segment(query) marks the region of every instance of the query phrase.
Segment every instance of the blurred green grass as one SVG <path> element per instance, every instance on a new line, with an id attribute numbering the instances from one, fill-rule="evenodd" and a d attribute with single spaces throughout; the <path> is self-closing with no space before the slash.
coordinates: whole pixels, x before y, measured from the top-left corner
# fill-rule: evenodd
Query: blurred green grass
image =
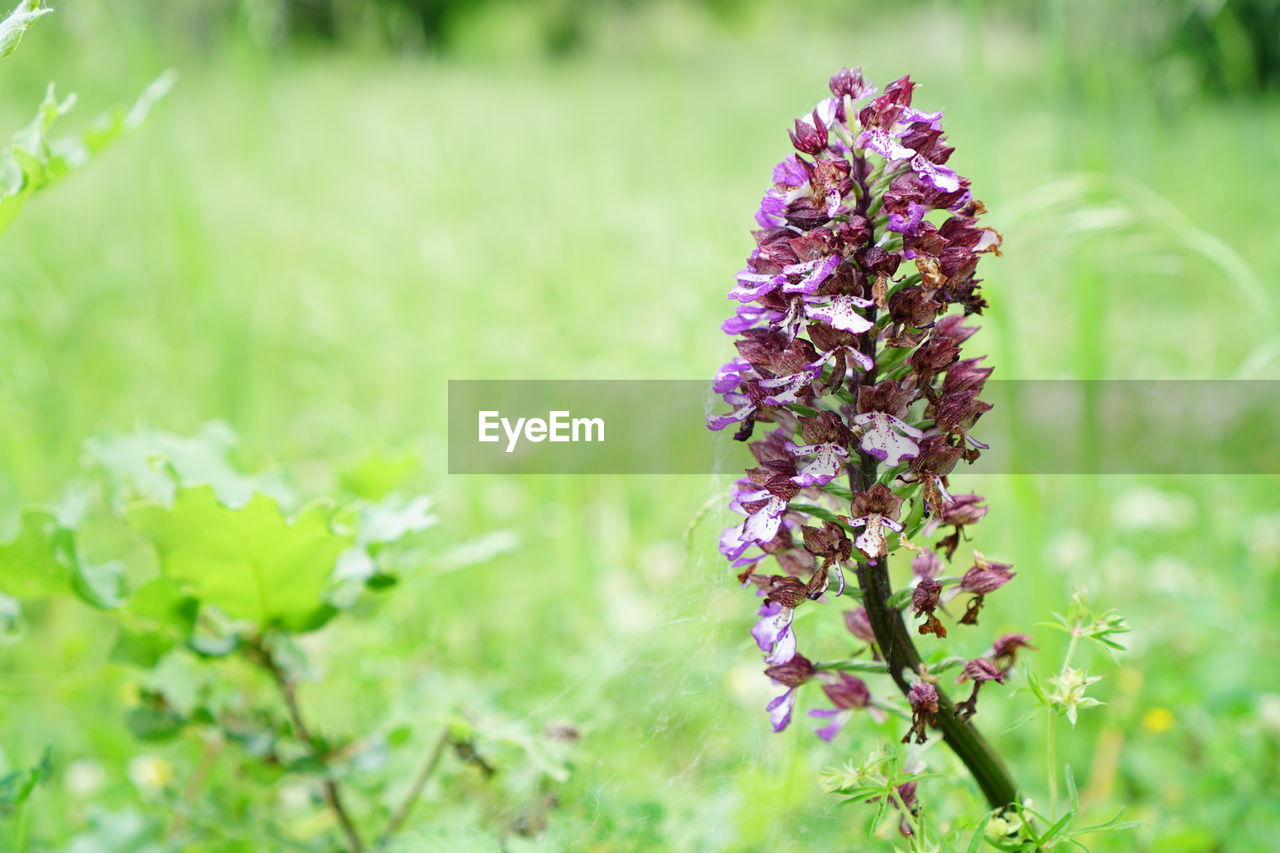
<path id="1" fill-rule="evenodd" d="M 466 53 L 448 61 L 344 54 L 181 54 L 145 39 L 124 65 L 100 62 L 121 48 L 84 39 L 93 15 L 69 9 L 50 19 L 50 47 L 27 43 L 5 71 L 3 117 L 15 127 L 50 75 L 94 105 L 122 99 L 166 62 L 178 65 L 182 82 L 148 127 L 27 211 L 0 246 L 0 510 L 58 497 L 89 435 L 141 423 L 185 433 L 214 418 L 230 422 L 257 463 L 285 466 L 311 493 L 332 489 L 336 471 L 372 452 L 412 447 L 426 460 L 415 483 L 439 498 L 441 546 L 509 529 L 520 545 L 483 567 L 448 573 L 430 561 L 371 621 L 342 628 L 343 646 L 315 649 L 327 680 L 313 691 L 322 726 L 364 728 L 386 713 L 420 721 L 449 697 L 483 694 L 510 714 L 572 719 L 586 734 L 546 836 L 566 849 L 770 850 L 857 847 L 865 810 L 838 806 L 817 787 L 818 770 L 863 755 L 894 726 L 823 745 L 799 725 L 780 737 L 766 734 L 764 681 L 746 635 L 752 607 L 714 553 L 718 518 L 689 523 L 725 483 L 706 477 L 451 478 L 444 473 L 445 381 L 452 378 L 693 378 L 710 375 L 730 350 L 715 326 L 728 311 L 723 295 L 749 246 L 749 215 L 786 141 L 785 130 L 841 64 L 860 64 L 878 82 L 911 72 L 925 107 L 945 109 L 957 167 L 970 176 L 1006 239 L 1006 258 L 985 263 L 991 311 L 980 338 L 1002 378 L 1221 378 L 1276 375 L 1274 200 L 1280 196 L 1280 103 L 1155 96 L 1150 79 L 1121 55 L 1073 77 L 1046 34 L 930 8 L 868 15 L 862 27 L 841 29 L 801 16 L 728 37 L 708 31 L 643 48 L 595 51 L 558 63 Z M 1256 851 L 1278 830 L 1280 682 L 1274 667 L 1280 552 L 1276 478 L 963 478 L 956 485 L 986 493 L 993 509 L 975 545 L 1019 565 L 1019 579 L 992 603 L 980 637 L 1015 629 L 1035 634 L 1044 673 L 1062 647 L 1037 627 L 1081 584 L 1131 619 L 1133 649 L 1098 687 L 1107 702 L 1058 743 L 1100 819 L 1118 809 L 1147 824 L 1134 835 L 1097 838 L 1097 850 Z M 110 779 L 98 807 L 147 807 L 121 770 L 137 750 L 120 721 L 127 670 L 104 662 L 108 625 L 76 608 L 36 610 L 28 637 L 2 651 L 0 767 L 30 762 L 47 743 L 63 758 L 100 761 Z M 1040 726 L 1001 731 L 1031 705 L 1016 695 L 980 716 L 1033 798 L 1045 797 Z M 435 823 L 501 830 L 522 804 L 474 790 L 457 774 L 458 791 L 435 791 L 422 810 Z M 91 811 L 71 786 L 55 785 L 34 813 L 37 837 L 65 838 Z M 802 626 L 815 643 L 842 644 L 833 614 Z M 188 743 L 158 749 L 183 775 L 199 760 Z M 938 780 L 924 786 L 924 801 L 969 796 Z M 404 703 L 354 702 L 355 696 L 404 694 Z"/>

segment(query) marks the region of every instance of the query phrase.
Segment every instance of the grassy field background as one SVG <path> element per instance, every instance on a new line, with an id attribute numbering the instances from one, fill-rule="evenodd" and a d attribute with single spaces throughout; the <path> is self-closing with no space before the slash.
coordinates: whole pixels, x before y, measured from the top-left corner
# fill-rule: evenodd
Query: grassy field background
<path id="1" fill-rule="evenodd" d="M 28 209 L 0 245 L 0 510 L 58 499 L 91 435 L 143 425 L 186 434 L 215 419 L 235 429 L 246 464 L 284 469 L 308 496 L 337 490 L 342 472 L 397 453 L 417 460 L 403 487 L 433 494 L 440 520 L 401 592 L 332 630 L 307 693 L 321 728 L 372 730 L 400 720 L 414 731 L 410 748 L 390 759 L 407 774 L 438 720 L 460 705 L 541 724 L 568 720 L 583 732 L 563 781 L 533 783 L 515 771 L 487 784 L 470 768 L 448 761 L 429 790 L 407 849 L 498 849 L 627 850 L 889 849 L 891 839 L 863 842 L 869 807 L 840 805 L 817 786 L 821 769 L 859 758 L 899 728 L 862 722 L 829 746 L 800 726 L 773 736 L 760 707 L 770 694 L 747 635 L 753 607 L 714 552 L 725 477 L 448 477 L 444 462 L 446 380 L 468 378 L 697 378 L 711 375 L 731 349 L 717 328 L 769 167 L 788 150 L 785 131 L 841 65 L 861 65 L 877 82 L 912 73 L 924 108 L 944 108 L 956 158 L 1005 235 L 1005 258 L 984 263 L 991 309 L 977 340 L 1002 378 L 1280 378 L 1274 206 L 1280 192 L 1280 103 L 1273 97 L 1212 98 L 1174 87 L 1122 53 L 1087 60 L 1055 47 L 1055 33 L 968 7 L 916 6 L 850 20 L 764 10 L 728 34 L 682 6 L 664 6 L 604 31 L 600 45 L 554 62 L 523 49 L 518 11 L 484 17 L 449 59 L 318 48 L 271 54 L 234 42 L 196 50 L 102 4 L 65 4 L 0 69 L 6 126 L 24 123 L 48 78 L 80 94 L 84 113 L 127 98 L 167 64 L 182 78 L 149 125 Z M 958 486 L 986 493 L 992 509 L 976 545 L 1019 566 L 1018 580 L 990 602 L 985 632 L 1024 630 L 1038 640 L 1032 670 L 1053 672 L 1063 644 L 1038 626 L 1080 586 L 1125 615 L 1135 629 L 1119 664 L 1090 660 L 1104 705 L 1058 733 L 1059 759 L 1071 763 L 1092 819 L 1123 811 L 1142 828 L 1092 840 L 1095 850 L 1263 851 L 1280 830 L 1280 627 L 1280 509 L 1277 477 L 957 477 Z M 198 741 L 138 746 L 120 722 L 137 673 L 105 660 L 111 623 L 71 603 L 33 608 L 25 636 L 0 648 L 0 770 L 31 764 L 49 744 L 61 769 L 29 807 L 29 850 L 59 850 L 108 826 L 164 821 L 166 792 L 139 775 L 138 754 L 159 760 L 181 787 L 202 760 Z M 979 717 L 1032 797 L 1046 797 L 1043 726 L 1007 729 L 1032 703 L 1013 690 Z M 287 829 L 327 820 L 285 783 L 254 788 Z M 925 802 L 981 811 L 966 786 L 939 778 L 921 787 Z M 241 796 L 246 783 L 230 759 L 214 764 L 203 786 L 211 798 Z M 250 830 L 211 826 L 207 850 L 259 849 Z M 500 554 L 456 570 L 458 546 L 482 538 Z M 831 618 L 801 626 L 816 642 L 841 643 Z M 509 836 L 531 814 L 547 825 L 533 840 Z"/>

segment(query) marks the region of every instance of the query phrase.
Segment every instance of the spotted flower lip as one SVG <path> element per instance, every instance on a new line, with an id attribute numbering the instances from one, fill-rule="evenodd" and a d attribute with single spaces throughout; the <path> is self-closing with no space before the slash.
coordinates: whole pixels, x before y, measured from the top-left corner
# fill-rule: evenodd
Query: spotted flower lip
<path id="1" fill-rule="evenodd" d="M 915 440 L 924 437 L 923 431 L 886 412 L 874 411 L 857 415 L 854 420 L 857 425 L 863 428 L 863 437 L 860 445 L 863 451 L 875 457 L 890 467 L 896 467 L 906 459 L 916 457 L 921 450 Z"/>
<path id="2" fill-rule="evenodd" d="M 845 294 L 840 294 L 828 298 L 824 303 L 807 301 L 804 309 L 806 314 L 810 319 L 822 321 L 834 328 L 855 334 L 859 334 L 872 328 L 874 323 L 853 309 L 858 308 L 871 308 L 875 303 L 863 298 Z"/>

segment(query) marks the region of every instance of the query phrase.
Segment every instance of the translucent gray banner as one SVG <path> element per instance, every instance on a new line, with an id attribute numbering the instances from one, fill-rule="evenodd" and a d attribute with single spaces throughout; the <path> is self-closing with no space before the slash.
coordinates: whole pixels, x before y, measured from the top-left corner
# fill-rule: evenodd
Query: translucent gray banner
<path id="1" fill-rule="evenodd" d="M 995 407 L 980 419 L 970 434 L 990 446 L 973 466 L 960 465 L 956 472 L 1001 474 L 1280 474 L 1280 381 L 1234 380 L 991 380 L 981 396 Z M 728 410 L 708 382 L 696 380 L 514 380 L 488 381 L 450 380 L 448 461 L 451 474 L 698 474 L 736 471 L 750 464 L 750 453 L 732 438 L 733 427 L 717 433 L 705 429 L 706 415 Z M 761 436 L 771 425 L 761 423 L 756 429 Z"/>

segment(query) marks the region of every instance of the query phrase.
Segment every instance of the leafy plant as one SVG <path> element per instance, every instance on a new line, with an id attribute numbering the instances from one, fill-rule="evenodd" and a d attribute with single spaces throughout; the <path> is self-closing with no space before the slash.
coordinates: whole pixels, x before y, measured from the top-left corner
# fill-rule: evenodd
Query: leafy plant
<path id="1" fill-rule="evenodd" d="M 360 608 L 369 596 L 385 595 L 400 584 L 399 558 L 418 551 L 420 537 L 437 524 L 427 498 L 390 493 L 377 500 L 359 497 L 301 503 L 244 486 L 272 484 L 280 495 L 293 494 L 277 477 L 241 472 L 232 461 L 233 441 L 223 427 L 208 427 L 195 439 L 151 431 L 101 437 L 88 443 L 86 479 L 70 489 L 76 509 L 31 508 L 12 541 L 0 547 L 0 589 L 11 606 L 36 598 L 75 598 L 117 621 L 117 637 L 109 657 L 143 672 L 124 723 L 140 745 L 193 740 L 213 763 L 233 746 L 250 777 L 269 787 L 293 778 L 313 786 L 330 816 L 332 828 L 284 829 L 265 812 L 260 827 L 241 826 L 254 838 L 294 836 L 293 842 L 323 839 L 336 832 L 350 852 L 386 845 L 406 827 L 448 750 L 489 777 L 523 760 L 535 780 L 564 781 L 569 739 L 532 732 L 523 724 L 466 707 L 438 707 L 429 737 L 400 724 L 361 734 L 335 734 L 318 728 L 307 708 L 304 686 L 318 678 L 308 648 L 323 642 L 337 616 Z M 140 787 L 156 789 L 174 813 L 159 834 L 171 846 L 209 835 L 220 800 L 203 801 L 199 786 L 173 792 L 166 763 L 156 758 L 137 766 Z M 408 749 L 417 739 L 425 743 L 423 758 L 404 787 L 393 778 L 373 779 L 391 751 Z M 93 567 L 83 554 L 110 542 L 121 558 Z"/>
<path id="2" fill-rule="evenodd" d="M 13 135 L 9 144 L 0 153 L 0 234 L 8 228 L 31 196 L 49 187 L 70 173 L 85 166 L 105 147 L 124 133 L 137 129 L 148 117 L 154 104 L 168 93 L 176 80 L 176 73 L 167 70 L 145 89 L 130 106 L 117 108 L 98 117 L 84 132 L 75 136 L 51 137 L 50 132 L 58 119 L 70 112 L 77 100 L 73 94 L 59 100 L 52 83 L 48 86 L 44 98 L 31 122 Z M 0 58 L 7 56 L 16 48 L 28 27 L 53 9 L 42 6 L 40 0 L 22 0 L 0 24 Z"/>

